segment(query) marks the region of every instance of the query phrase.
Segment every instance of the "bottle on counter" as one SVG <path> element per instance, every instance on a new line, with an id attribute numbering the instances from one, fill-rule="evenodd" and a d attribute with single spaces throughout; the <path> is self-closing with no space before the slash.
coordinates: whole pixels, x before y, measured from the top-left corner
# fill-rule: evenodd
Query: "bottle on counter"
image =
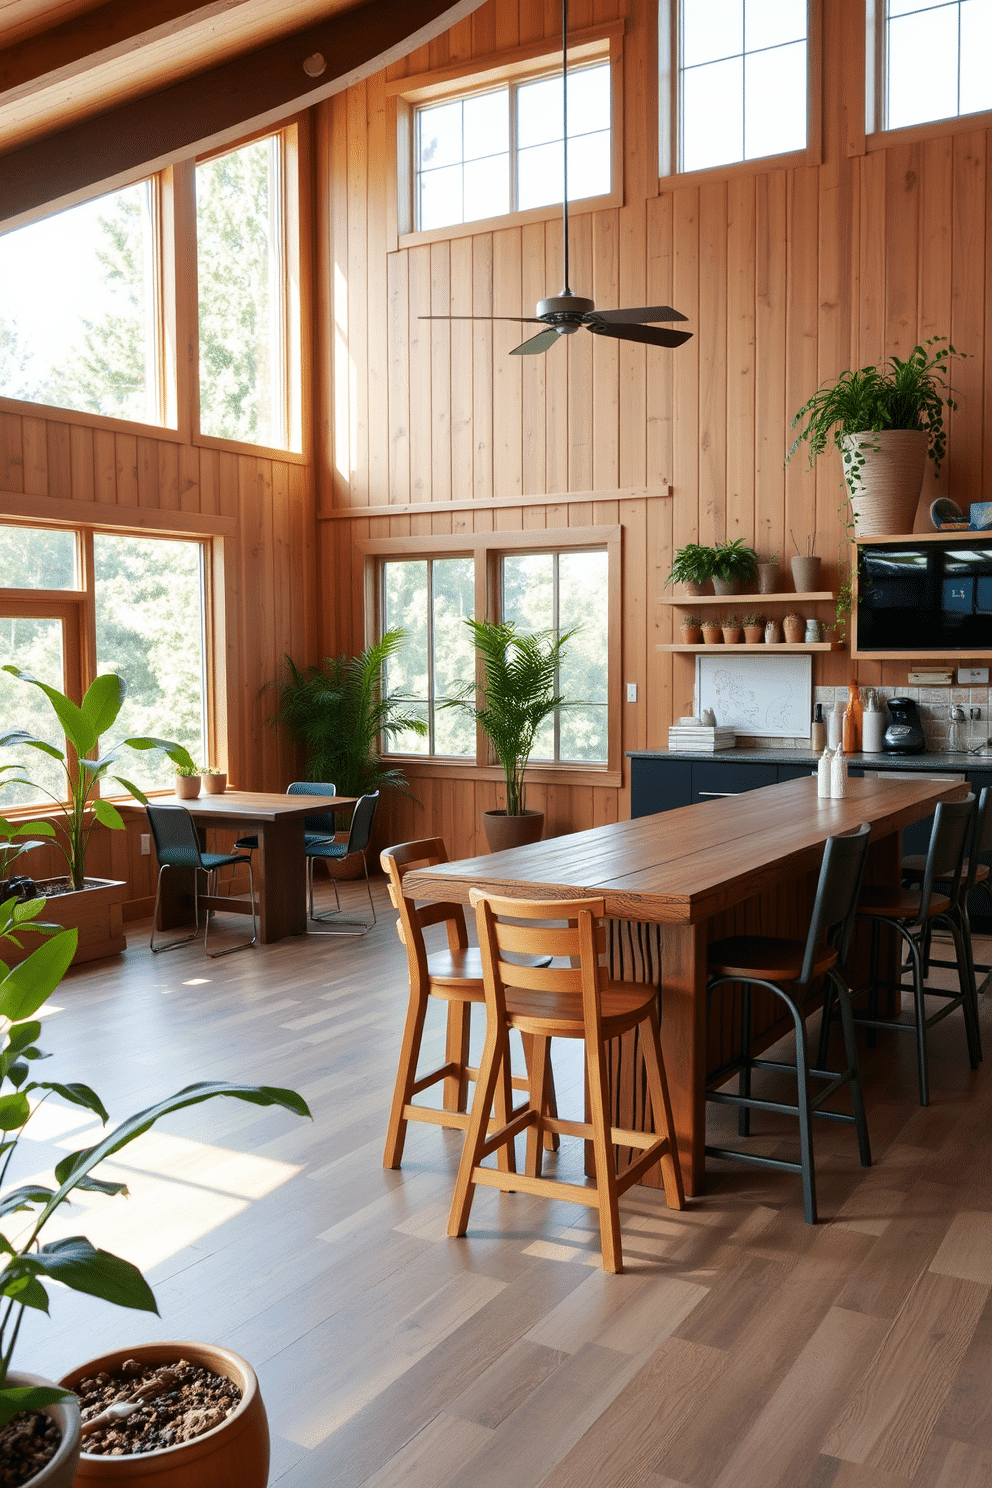
<path id="1" fill-rule="evenodd" d="M 883 740 L 885 728 L 885 709 L 875 690 L 869 689 L 862 719 L 862 751 L 866 753 L 879 753 L 883 751 Z"/>
<path id="2" fill-rule="evenodd" d="M 811 727 L 810 746 L 813 752 L 821 754 L 826 745 L 826 724 L 823 717 L 823 703 L 816 703 Z"/>
<path id="3" fill-rule="evenodd" d="M 830 764 L 830 796 L 834 799 L 841 799 L 847 797 L 847 763 L 842 749 L 838 748 L 832 758 Z"/>
<path id="4" fill-rule="evenodd" d="M 844 713 L 842 737 L 842 746 L 845 753 L 850 754 L 860 751 L 862 743 L 863 712 L 859 689 L 856 680 L 852 680 L 849 685 L 849 693 L 847 707 Z"/>
<path id="5" fill-rule="evenodd" d="M 830 748 L 825 746 L 818 761 L 817 778 L 817 798 L 829 798 L 831 794 L 831 767 L 832 757 Z"/>
<path id="6" fill-rule="evenodd" d="M 845 706 L 842 701 L 838 701 L 830 711 L 827 718 L 827 744 L 834 751 L 841 746 L 842 742 L 843 725 Z"/>

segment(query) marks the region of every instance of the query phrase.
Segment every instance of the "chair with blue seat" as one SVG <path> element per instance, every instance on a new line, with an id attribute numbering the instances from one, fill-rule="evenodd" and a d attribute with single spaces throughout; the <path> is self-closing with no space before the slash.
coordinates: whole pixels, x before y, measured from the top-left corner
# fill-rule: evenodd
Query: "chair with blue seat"
<path id="1" fill-rule="evenodd" d="M 305 836 L 324 839 L 334 837 L 336 830 L 336 821 L 333 813 L 320 813 L 306 816 L 304 823 Z M 310 781 L 298 781 L 290 784 L 287 788 L 286 795 L 296 794 L 331 797 L 337 796 L 335 783 Z M 259 839 L 257 834 L 249 834 L 237 839 L 234 844 L 235 848 L 244 851 L 252 852 L 258 849 Z"/>
<path id="2" fill-rule="evenodd" d="M 364 936 L 376 923 L 376 916 L 369 878 L 366 855 L 380 793 L 376 790 L 359 798 L 354 811 L 347 841 L 343 843 L 335 840 L 333 836 L 318 836 L 307 833 L 305 844 L 308 880 L 308 905 L 310 921 L 324 924 L 342 914 L 336 879 L 332 878 L 337 909 L 321 915 L 315 914 L 313 888 L 314 866 L 319 859 L 328 862 L 341 861 L 354 853 L 360 853 L 372 917 L 370 922 L 341 921 L 333 928 L 322 933 L 352 936 Z"/>
<path id="3" fill-rule="evenodd" d="M 251 857 L 240 853 L 215 853 L 203 851 L 191 816 L 186 808 L 176 805 L 148 805 L 146 809 L 155 845 L 159 868 L 149 948 L 156 953 L 187 945 L 198 936 L 200 926 L 199 913 L 199 873 L 215 874 L 218 869 L 230 865 L 245 864 L 249 871 L 252 930 L 251 939 L 215 952 L 208 950 L 211 910 L 207 911 L 203 948 L 212 959 L 255 945 L 257 937 L 257 914 Z M 192 934 L 155 945 L 155 929 L 159 914 L 163 876 L 167 868 L 193 870 L 195 925 Z"/>

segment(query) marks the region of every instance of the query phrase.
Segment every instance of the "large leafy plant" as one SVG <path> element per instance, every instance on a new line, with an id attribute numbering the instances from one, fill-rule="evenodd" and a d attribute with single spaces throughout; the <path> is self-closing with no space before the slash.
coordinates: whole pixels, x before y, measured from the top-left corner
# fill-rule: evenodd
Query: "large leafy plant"
<path id="1" fill-rule="evenodd" d="M 796 414 L 791 426 L 802 426 L 786 458 L 788 462 L 803 442 L 808 445 L 810 466 L 832 441 L 841 452 L 846 482 L 853 495 L 859 488 L 863 457 L 858 447 L 843 444 L 845 436 L 896 430 L 919 430 L 927 434 L 928 452 L 938 475 L 946 450 L 946 436 L 943 424 L 943 407 L 956 408 L 946 377 L 950 358 L 967 356 L 949 344 L 937 346 L 947 338 L 936 337 L 916 346 L 905 360 L 892 356 L 880 367 L 872 366 L 842 372 L 836 380 L 823 384 Z"/>
<path id="2" fill-rule="evenodd" d="M 319 664 L 302 670 L 286 655 L 287 677 L 274 684 L 279 688 L 280 706 L 272 721 L 282 722 L 304 743 L 307 753 L 307 775 L 310 780 L 333 782 L 339 794 L 356 797 L 386 786 L 404 791 L 408 783 L 402 769 L 384 765 L 380 753 L 381 741 L 410 732 L 422 737 L 428 732 L 425 722 L 406 707 L 407 699 L 383 692 L 383 676 L 387 661 L 404 644 L 404 631 L 395 628 L 354 657 L 329 657 Z"/>
<path id="3" fill-rule="evenodd" d="M 68 1155 L 56 1165 L 53 1186 L 30 1182 L 0 1192 L 0 1248 L 6 1263 L 0 1274 L 0 1427 L 21 1410 L 39 1409 L 71 1394 L 55 1387 L 11 1387 L 5 1383 L 26 1307 L 49 1312 L 47 1284 L 54 1281 L 125 1307 L 157 1312 L 154 1295 L 138 1269 L 130 1262 L 93 1246 L 83 1235 L 42 1242 L 43 1228 L 77 1190 L 126 1196 L 126 1185 L 94 1176 L 99 1164 L 144 1133 L 164 1115 L 224 1095 L 261 1106 L 278 1106 L 304 1117 L 311 1113 L 301 1096 L 287 1089 L 213 1081 L 193 1084 L 126 1119 L 95 1144 Z M 10 898 L 0 906 L 0 937 L 20 945 L 25 930 L 39 931 L 48 938 L 12 971 L 0 960 L 0 1027 L 3 1031 L 0 1076 L 0 1191 L 5 1187 L 20 1141 L 35 1109 L 52 1094 L 94 1113 L 104 1125 L 110 1118 L 100 1098 L 85 1084 L 32 1079 L 32 1065 L 47 1057 L 37 1046 L 41 1026 L 35 1015 L 67 970 L 76 947 L 77 932 L 39 922 L 46 901 L 38 899 L 21 904 Z"/>
<path id="4" fill-rule="evenodd" d="M 74 890 L 84 887 L 85 855 L 91 833 L 97 821 L 110 829 L 123 829 L 124 822 L 116 808 L 98 794 L 99 782 L 109 776 L 144 805 L 148 803 L 142 791 L 120 774 L 110 775 L 111 766 L 117 763 L 123 746 L 138 750 L 163 750 L 177 765 L 193 765 L 187 750 L 181 744 L 146 736 L 126 738 L 95 759 L 90 757 L 104 734 L 114 726 L 126 695 L 126 684 L 120 676 L 110 673 L 97 677 L 86 692 L 79 706 L 57 689 L 46 684 L 13 664 L 2 669 L 46 694 L 68 743 L 64 750 L 21 729 L 13 729 L 0 736 L 0 747 L 30 748 L 57 760 L 64 770 L 67 797 L 63 800 L 39 786 L 35 786 L 54 803 L 58 814 L 53 833 L 56 845 L 65 858 Z M 40 824 L 33 823 L 33 830 L 40 831 Z"/>
<path id="5" fill-rule="evenodd" d="M 465 707 L 483 728 L 504 771 L 506 783 L 506 815 L 515 817 L 525 812 L 524 776 L 538 731 L 555 710 L 570 705 L 555 690 L 564 650 L 575 629 L 557 635 L 554 631 L 519 634 L 512 623 L 467 618 L 465 623 L 472 629 L 475 646 L 485 670 L 480 689 L 481 704 L 476 701 L 476 684 L 468 681 L 445 706 Z"/>

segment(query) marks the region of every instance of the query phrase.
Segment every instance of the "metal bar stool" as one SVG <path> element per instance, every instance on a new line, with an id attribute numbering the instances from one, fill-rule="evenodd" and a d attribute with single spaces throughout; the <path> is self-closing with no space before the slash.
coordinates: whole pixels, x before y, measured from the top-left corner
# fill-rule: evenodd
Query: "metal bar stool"
<path id="1" fill-rule="evenodd" d="M 973 891 L 979 889 L 984 893 L 992 909 L 992 880 L 989 865 L 981 860 L 981 855 L 992 853 L 992 788 L 984 787 L 979 795 L 974 827 L 966 859 L 962 866 L 962 882 L 960 894 L 960 906 L 965 946 L 973 982 L 977 971 L 985 973 L 981 986 L 975 989 L 976 1001 L 987 990 L 992 979 L 992 964 L 975 965 L 969 909 L 969 897 Z M 918 887 L 922 882 L 926 861 L 926 855 L 908 855 L 903 857 L 901 867 L 903 883 L 905 887 Z M 929 936 L 924 953 L 924 970 L 933 965 L 945 968 L 956 968 L 956 962 L 930 956 Z M 943 891 L 946 880 L 939 876 L 938 885 Z"/>
<path id="2" fill-rule="evenodd" d="M 739 1107 L 738 1130 L 740 1137 L 750 1137 L 750 1111 L 767 1110 L 799 1116 L 800 1163 L 740 1149 L 705 1145 L 707 1155 L 802 1174 L 805 1220 L 812 1225 L 817 1222 L 812 1116 L 855 1124 L 862 1167 L 871 1165 L 871 1153 L 854 1040 L 849 990 L 843 975 L 866 857 L 871 825 L 864 823 L 852 834 L 829 838 L 825 846 L 814 906 L 805 942 L 770 936 L 735 936 L 712 943 L 708 951 L 707 1018 L 711 1010 L 713 991 L 727 983 L 743 983 L 740 1056 L 710 1078 L 714 1088 L 736 1071 L 739 1085 L 736 1094 L 708 1087 L 706 1100 Z M 816 1069 L 808 1066 L 805 1029 L 806 1001 L 822 977 L 840 1005 L 847 1065 L 843 1071 L 827 1071 L 822 1051 Z M 794 1020 L 796 1063 L 754 1058 L 751 1053 L 752 987 L 762 987 L 784 1002 Z M 752 1095 L 753 1070 L 795 1070 L 799 1092 L 796 1105 Z M 852 1113 L 824 1109 L 824 1103 L 846 1084 L 851 1088 Z M 810 1079 L 828 1082 L 815 1096 L 811 1095 Z"/>
<path id="3" fill-rule="evenodd" d="M 203 950 L 214 959 L 254 945 L 257 938 L 257 915 L 251 857 L 237 853 L 217 854 L 202 851 L 192 818 L 186 808 L 176 805 L 148 806 L 146 808 L 155 844 L 159 867 L 149 949 L 157 953 L 188 944 L 199 934 L 199 873 L 213 874 L 222 866 L 245 864 L 249 870 L 252 936 L 249 940 L 213 953 L 208 950 L 210 918 L 214 911 L 207 910 Z M 190 935 L 172 940 L 165 944 L 155 945 L 155 930 L 159 912 L 163 874 L 169 868 L 192 869 L 194 873 L 194 898 L 195 926 Z"/>

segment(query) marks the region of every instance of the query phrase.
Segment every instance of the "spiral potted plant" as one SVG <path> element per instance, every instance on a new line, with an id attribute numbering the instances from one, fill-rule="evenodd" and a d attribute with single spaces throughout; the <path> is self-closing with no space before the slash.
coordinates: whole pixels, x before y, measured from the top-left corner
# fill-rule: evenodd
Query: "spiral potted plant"
<path id="1" fill-rule="evenodd" d="M 943 407 L 956 408 L 946 377 L 950 358 L 965 356 L 939 336 L 916 346 L 905 360 L 892 355 L 883 365 L 843 371 L 837 378 L 822 385 L 796 414 L 791 426 L 801 428 L 785 459 L 790 460 L 802 442 L 808 444 L 810 465 L 832 442 L 840 452 L 857 537 L 899 535 L 912 532 L 927 456 L 933 461 L 935 475 L 939 475 L 946 448 Z"/>

